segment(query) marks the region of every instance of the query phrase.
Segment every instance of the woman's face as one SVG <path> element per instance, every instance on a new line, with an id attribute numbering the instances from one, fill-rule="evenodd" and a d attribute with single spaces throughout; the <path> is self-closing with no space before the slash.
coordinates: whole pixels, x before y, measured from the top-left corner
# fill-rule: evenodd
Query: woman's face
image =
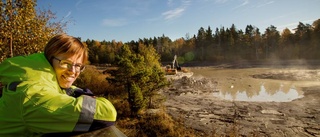
<path id="1" fill-rule="evenodd" d="M 69 88 L 73 83 L 79 75 L 80 73 L 79 69 L 79 65 L 82 65 L 83 59 L 83 57 L 82 56 L 72 55 L 60 54 L 56 56 L 55 55 L 52 61 L 52 64 L 56 74 L 59 85 L 62 88 Z"/>

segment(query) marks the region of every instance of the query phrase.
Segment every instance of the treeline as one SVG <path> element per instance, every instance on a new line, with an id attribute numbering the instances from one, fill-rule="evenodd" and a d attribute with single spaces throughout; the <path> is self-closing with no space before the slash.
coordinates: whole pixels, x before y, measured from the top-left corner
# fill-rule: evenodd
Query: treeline
<path id="1" fill-rule="evenodd" d="M 93 63 L 107 63 L 114 64 L 116 54 L 118 54 L 120 47 L 125 44 L 131 47 L 135 50 L 139 50 L 139 46 L 143 45 L 147 46 L 151 46 L 155 48 L 157 52 L 161 57 L 161 61 L 173 61 L 174 55 L 178 56 L 179 63 L 183 63 L 193 61 L 222 62 L 226 62 L 242 60 L 247 60 L 252 61 L 261 60 L 278 59 L 285 60 L 302 59 L 315 60 L 320 59 L 320 19 L 313 21 L 312 25 L 300 22 L 294 30 L 294 32 L 292 32 L 287 28 L 281 32 L 273 25 L 265 29 L 263 33 L 256 27 L 252 25 L 247 25 L 244 31 L 240 29 L 239 31 L 233 23 L 230 28 L 220 27 L 222 28 L 217 28 L 213 31 L 210 26 L 206 30 L 202 27 L 199 29 L 197 34 L 191 37 L 187 34 L 185 38 L 181 38 L 173 41 L 168 37 L 164 35 L 160 37 L 145 38 L 125 43 L 114 41 L 104 41 L 86 40 L 85 42 L 88 46 L 90 50 L 90 61 Z"/>
<path id="2" fill-rule="evenodd" d="M 102 63 L 115 64 L 115 55 L 119 54 L 119 50 L 123 45 L 127 45 L 137 52 L 142 45 L 155 48 L 160 57 L 162 62 L 172 61 L 175 54 L 178 56 L 179 63 L 183 63 L 192 61 L 213 62 L 226 62 L 242 60 L 258 60 L 281 59 L 285 60 L 300 59 L 316 60 L 320 58 L 319 50 L 320 48 L 320 19 L 316 19 L 312 24 L 305 24 L 300 21 L 292 33 L 288 28 L 279 33 L 276 27 L 272 25 L 264 30 L 262 30 L 252 25 L 247 25 L 245 30 L 237 29 L 233 23 L 229 28 L 223 27 L 212 29 L 209 25 L 206 29 L 201 26 L 197 34 L 191 36 L 188 34 L 184 37 L 174 40 L 164 35 L 157 37 L 143 38 L 124 43 L 120 41 L 97 41 L 89 39 L 83 42 L 87 44 L 90 50 L 90 62 L 95 64 Z M 37 52 L 42 52 L 47 41 L 54 35 L 59 33 L 63 33 L 69 21 L 52 21 L 57 17 L 49 10 L 36 10 L 36 0 L 6 0 L 0 2 L 0 62 L 9 57 L 31 54 Z"/>

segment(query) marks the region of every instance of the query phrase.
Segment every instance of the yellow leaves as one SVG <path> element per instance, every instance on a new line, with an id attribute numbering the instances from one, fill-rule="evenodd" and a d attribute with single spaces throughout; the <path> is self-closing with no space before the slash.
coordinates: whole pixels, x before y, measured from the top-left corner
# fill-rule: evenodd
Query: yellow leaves
<path id="1" fill-rule="evenodd" d="M 0 11 L 5 11 L 0 13 L 0 24 L 1 28 L 0 33 L 0 45 L 2 49 L 4 45 L 14 51 L 7 50 L 3 50 L 4 54 L 0 54 L 0 62 L 8 55 L 24 55 L 33 53 L 41 51 L 48 40 L 54 35 L 58 33 L 64 32 L 62 28 L 66 26 L 66 23 L 60 22 L 55 22 L 49 21 L 55 18 L 55 14 L 53 14 L 50 10 L 46 11 L 40 11 L 36 12 L 35 5 L 36 7 L 36 0 L 22 0 L 24 1 L 16 0 L 9 0 L 4 2 L 2 0 L 0 3 Z"/>

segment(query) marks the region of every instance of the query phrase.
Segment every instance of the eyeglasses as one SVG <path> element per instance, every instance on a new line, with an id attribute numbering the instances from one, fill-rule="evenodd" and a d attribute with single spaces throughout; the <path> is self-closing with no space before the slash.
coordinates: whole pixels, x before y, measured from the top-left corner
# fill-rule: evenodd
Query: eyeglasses
<path id="1" fill-rule="evenodd" d="M 75 71 L 78 72 L 82 72 L 85 68 L 85 66 L 81 64 L 74 64 L 70 61 L 66 60 L 62 60 L 55 57 L 52 57 L 60 62 L 59 63 L 59 64 L 61 68 L 69 69 L 73 69 L 73 65 L 75 67 Z"/>

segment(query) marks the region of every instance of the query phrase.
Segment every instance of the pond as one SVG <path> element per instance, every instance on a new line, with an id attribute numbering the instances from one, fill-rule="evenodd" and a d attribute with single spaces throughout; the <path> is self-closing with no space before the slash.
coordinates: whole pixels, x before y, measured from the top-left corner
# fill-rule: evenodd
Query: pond
<path id="1" fill-rule="evenodd" d="M 300 98 L 304 96 L 299 86 L 301 86 L 301 81 L 286 80 L 270 79 L 263 79 L 255 77 L 254 76 L 262 74 L 264 75 L 267 74 L 271 76 L 279 73 L 284 70 L 279 70 L 264 68 L 242 69 L 220 69 L 208 67 L 204 68 L 193 68 L 192 70 L 194 73 L 193 77 L 204 77 L 212 79 L 212 81 L 217 81 L 217 92 L 211 94 L 214 96 L 227 100 L 236 101 L 243 101 L 266 102 L 288 102 Z"/>
<path id="2" fill-rule="evenodd" d="M 272 90 L 272 88 L 270 88 L 268 84 L 263 83 L 260 85 L 260 89 L 252 90 L 254 89 L 249 89 L 245 90 L 236 88 L 238 87 L 230 86 L 230 90 L 226 89 L 222 91 L 215 93 L 213 93 L 214 96 L 233 101 L 246 101 L 265 102 L 286 102 L 291 101 L 298 98 L 302 98 L 303 96 L 302 92 L 297 90 L 294 86 L 290 87 L 285 87 L 285 85 L 281 84 L 280 85 L 279 89 L 276 89 Z"/>

